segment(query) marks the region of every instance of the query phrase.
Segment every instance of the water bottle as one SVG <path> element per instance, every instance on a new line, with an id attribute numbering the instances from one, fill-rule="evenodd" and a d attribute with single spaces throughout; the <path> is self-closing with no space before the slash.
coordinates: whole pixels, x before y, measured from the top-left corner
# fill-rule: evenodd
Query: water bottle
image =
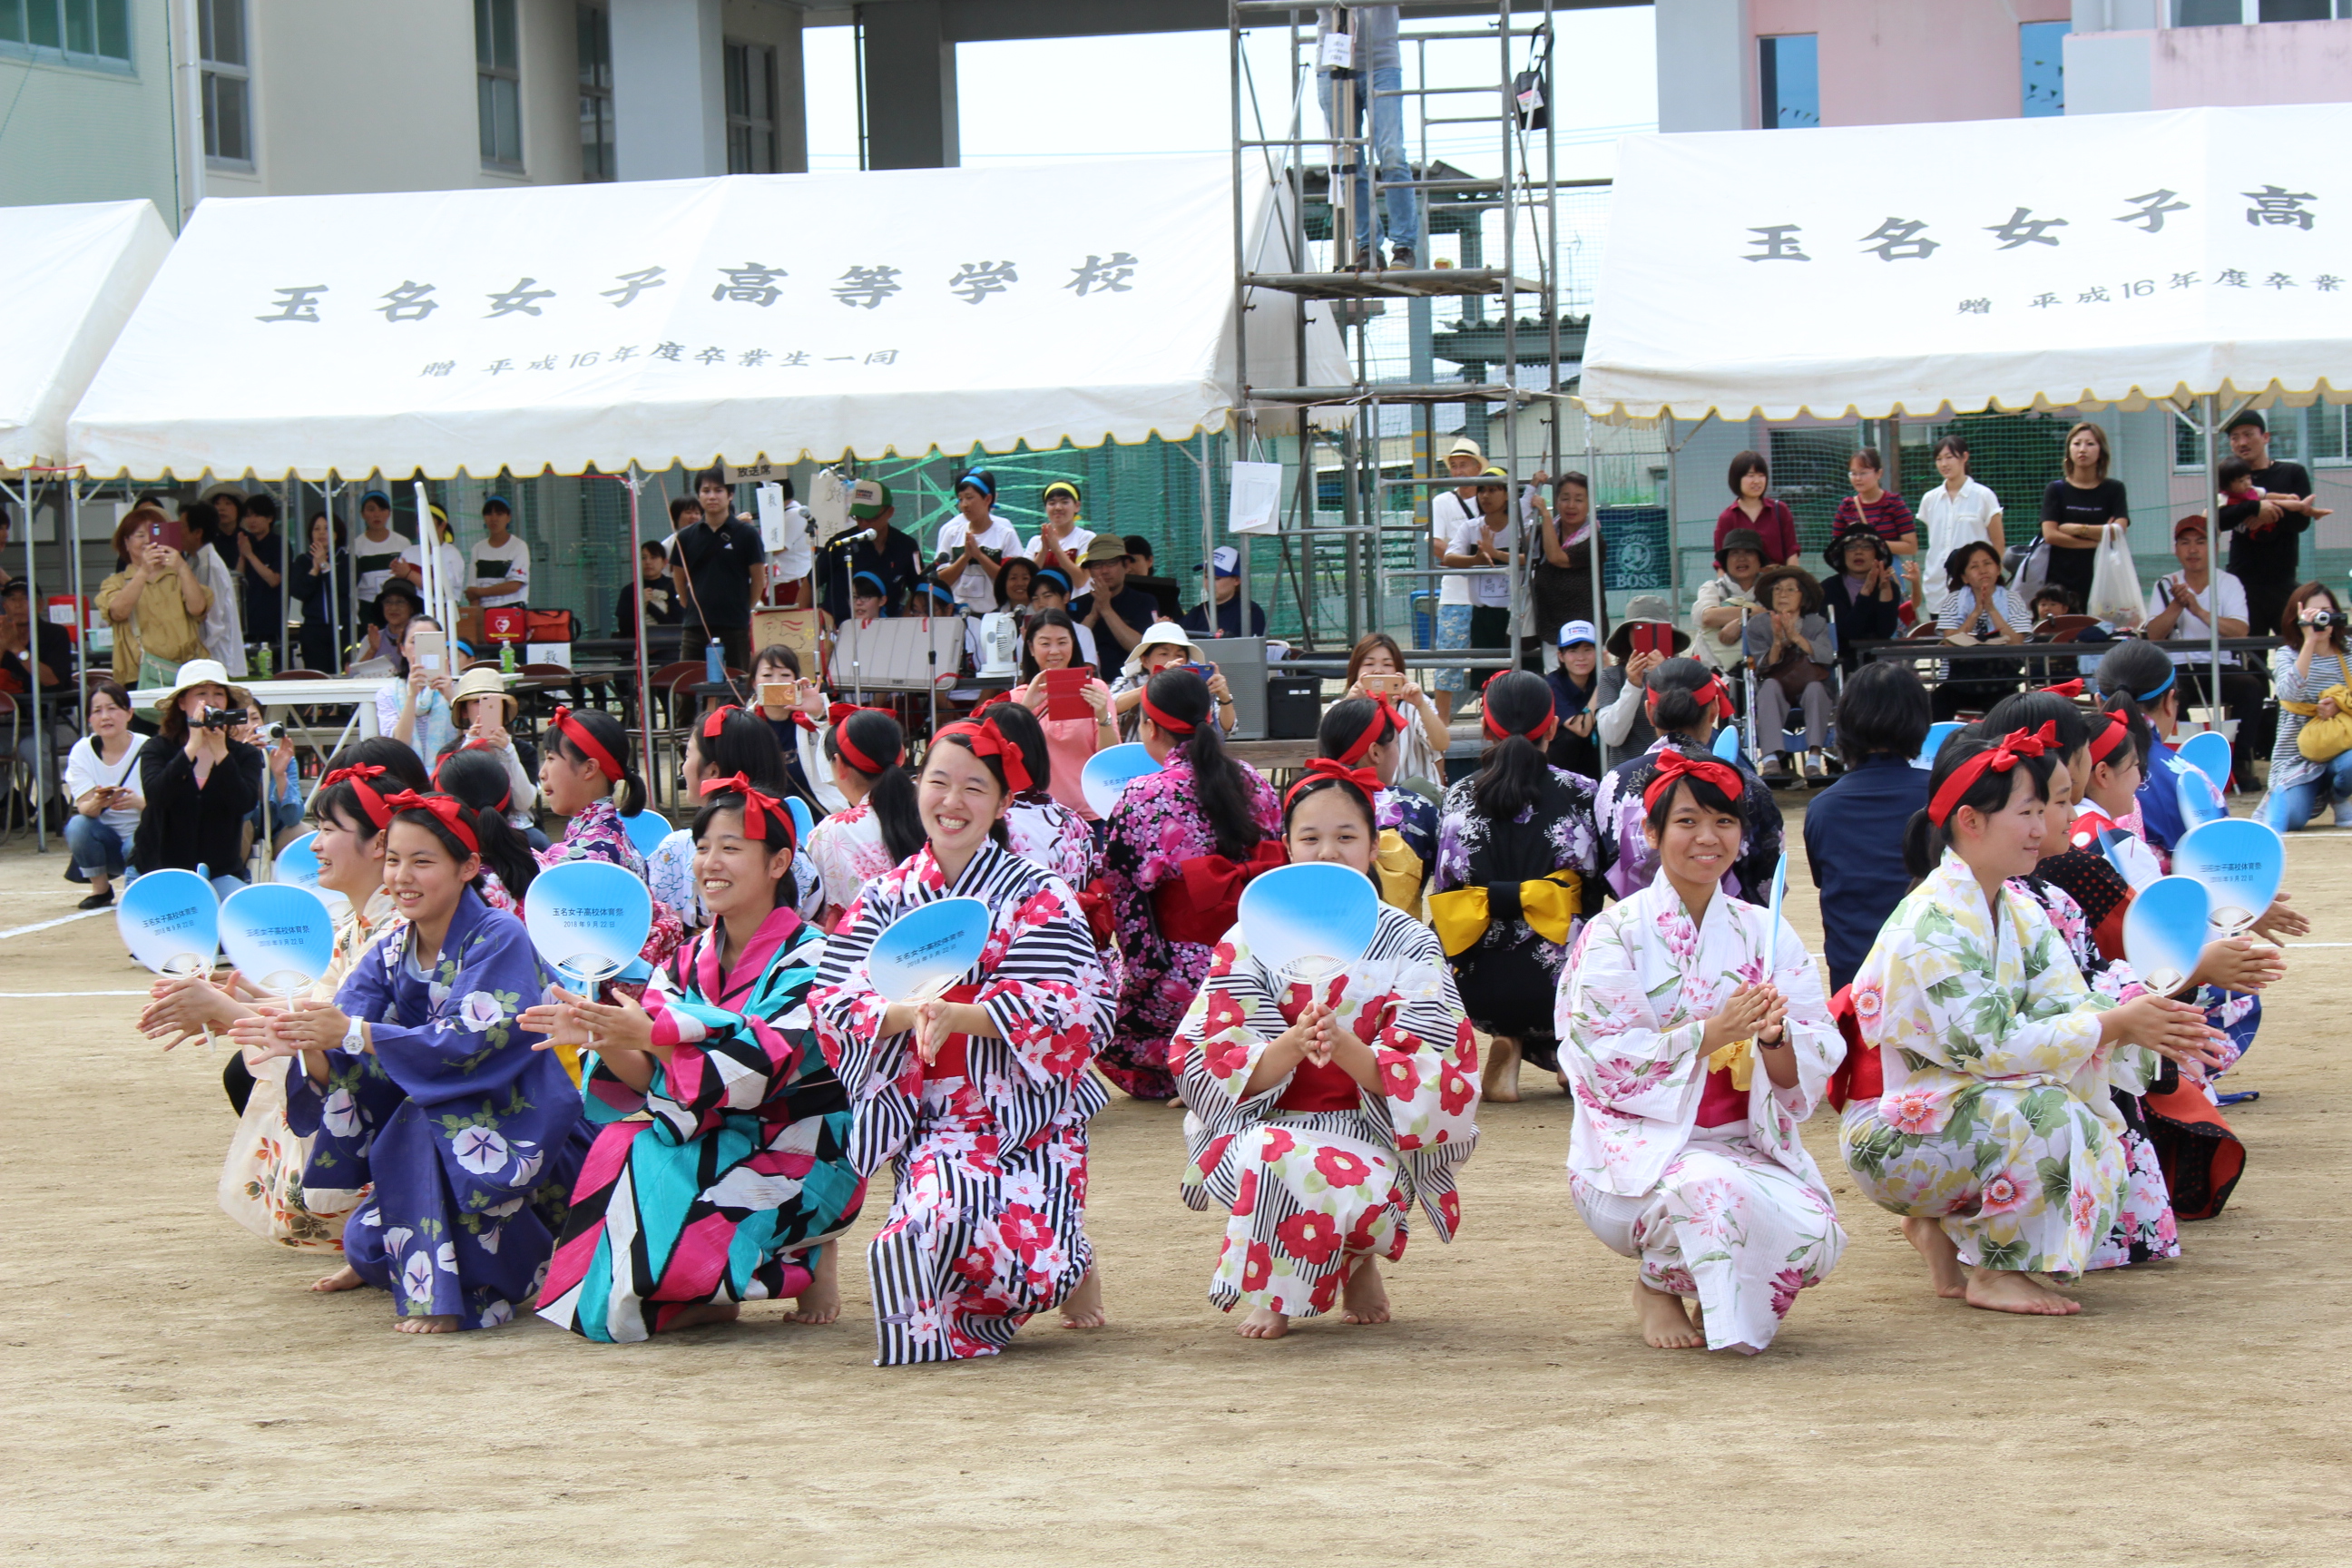
<path id="1" fill-rule="evenodd" d="M 271 647 L 265 643 L 259 648 L 257 666 L 257 678 L 265 680 L 272 678 L 274 669 L 274 652 Z"/>
<path id="2" fill-rule="evenodd" d="M 502 674 L 509 676 L 515 673 L 516 669 L 514 646 L 510 641 L 502 643 L 500 647 L 500 669 Z"/>
<path id="3" fill-rule="evenodd" d="M 715 637 L 709 641 L 706 650 L 706 680 L 715 686 L 726 680 L 726 670 L 723 644 Z"/>

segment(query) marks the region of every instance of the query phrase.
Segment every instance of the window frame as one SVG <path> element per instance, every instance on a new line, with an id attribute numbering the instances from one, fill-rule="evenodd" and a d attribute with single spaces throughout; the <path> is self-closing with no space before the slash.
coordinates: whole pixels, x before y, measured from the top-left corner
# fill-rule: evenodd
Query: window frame
<path id="1" fill-rule="evenodd" d="M 0 57 L 35 64 L 131 77 L 138 75 L 131 0 L 16 0 L 11 9 L 24 19 L 25 38 L 0 37 Z M 120 57 L 69 47 L 71 30 L 67 13 L 71 5 L 88 3 L 94 43 L 100 42 L 108 30 L 100 16 L 100 6 L 111 9 L 124 53 Z M 32 37 L 31 15 L 35 9 L 46 9 L 55 17 L 55 44 L 36 43 Z"/>
<path id="2" fill-rule="evenodd" d="M 722 68 L 728 174 L 761 174 L 780 172 L 781 151 L 776 122 L 778 51 L 774 46 L 751 39 L 723 39 Z M 749 62 L 756 57 L 763 67 L 766 117 L 751 113 Z M 764 135 L 766 167 L 753 166 L 758 161 L 746 156 L 745 166 L 738 167 L 737 150 L 739 132 L 746 138 L 747 153 Z M 739 59 L 746 64 L 740 76 L 746 87 L 744 110 L 739 114 L 734 104 Z"/>
<path id="3" fill-rule="evenodd" d="M 1821 109 L 1818 32 L 1757 35 L 1757 52 L 1759 129 L 1817 129 L 1822 124 Z M 1813 57 L 1811 124 L 1782 125 L 1780 121 L 1779 46 L 1801 39 L 1811 46 Z"/>
<path id="4" fill-rule="evenodd" d="M 245 0 L 198 0 L 198 58 L 207 170 L 252 174 L 257 168 L 253 110 L 251 17 Z M 240 103 L 240 117 L 245 143 L 242 154 L 215 151 L 219 142 L 219 119 L 215 105 L 223 87 L 234 87 Z M 223 7 L 234 7 L 244 59 L 233 61 L 215 58 L 216 26 L 215 21 Z"/>
<path id="5" fill-rule="evenodd" d="M 480 152 L 480 167 L 486 172 L 511 175 L 526 174 L 528 149 L 525 144 L 521 93 L 521 19 L 520 0 L 474 0 L 478 125 L 478 147 Z M 502 155 L 497 117 L 502 89 L 509 96 L 513 116 L 514 153 L 511 161 Z M 513 51 L 511 63 L 501 64 L 497 58 L 501 9 Z M 486 39 L 491 58 L 483 58 Z"/>
<path id="6" fill-rule="evenodd" d="M 580 49 L 578 89 L 583 156 L 581 180 L 584 183 L 611 183 L 617 180 L 617 137 L 613 104 L 612 59 L 609 6 L 593 0 L 575 0 L 575 31 L 583 46 L 588 42 L 592 16 L 595 18 L 593 28 L 601 34 L 602 58 L 592 66 L 586 47 Z M 586 131 L 593 119 L 599 133 L 595 144 L 600 149 L 604 165 L 601 172 L 590 171 Z"/>

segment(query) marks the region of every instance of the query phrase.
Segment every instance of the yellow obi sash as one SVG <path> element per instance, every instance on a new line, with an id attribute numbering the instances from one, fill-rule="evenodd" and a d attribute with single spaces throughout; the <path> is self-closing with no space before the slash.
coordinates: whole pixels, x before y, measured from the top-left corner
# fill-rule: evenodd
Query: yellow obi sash
<path id="1" fill-rule="evenodd" d="M 1407 845 L 1396 828 L 1383 828 L 1379 834 L 1375 858 L 1375 877 L 1383 901 L 1416 918 L 1422 918 L 1425 865 L 1419 856 Z"/>
<path id="2" fill-rule="evenodd" d="M 1449 957 L 1473 947 L 1496 919 L 1524 918 L 1538 934 L 1557 944 L 1566 944 L 1572 921 L 1580 908 L 1581 876 L 1573 870 L 1560 870 L 1536 880 L 1469 887 L 1429 897 L 1431 922 Z"/>

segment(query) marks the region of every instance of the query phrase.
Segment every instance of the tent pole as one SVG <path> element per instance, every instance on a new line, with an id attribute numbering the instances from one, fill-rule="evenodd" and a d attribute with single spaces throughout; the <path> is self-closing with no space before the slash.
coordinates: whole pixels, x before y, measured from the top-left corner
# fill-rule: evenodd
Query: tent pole
<path id="1" fill-rule="evenodd" d="M 657 772 L 654 763 L 653 718 L 650 703 L 650 682 L 646 621 L 642 598 L 642 542 L 638 491 L 646 481 L 633 459 L 624 482 L 628 489 L 631 540 L 631 567 L 635 590 L 639 593 L 638 613 L 635 615 L 635 648 L 640 735 L 649 797 Z"/>
<path id="2" fill-rule="evenodd" d="M 44 764 L 47 725 L 44 716 L 38 669 L 38 583 L 35 569 L 35 545 L 29 476 L 25 484 L 24 550 L 28 625 L 27 667 L 30 674 L 27 707 L 31 713 L 34 733 L 34 820 L 37 852 L 46 853 L 46 768 Z M 67 476 L 68 491 L 72 492 L 70 472 Z"/>
<path id="3" fill-rule="evenodd" d="M 294 470 L 289 468 L 285 487 L 286 501 L 282 521 L 281 558 L 278 588 L 279 628 L 279 647 L 276 670 L 281 672 L 291 664 L 291 644 L 286 577 L 293 558 L 295 534 L 298 524 L 295 514 L 299 510 L 300 482 Z"/>
<path id="4" fill-rule="evenodd" d="M 68 498 L 67 560 L 68 588 L 78 623 L 73 644 L 81 656 L 79 662 L 85 669 L 88 665 L 89 616 L 82 604 L 84 584 L 79 528 L 79 479 L 69 474 Z M 87 685 L 86 678 L 80 681 L 75 698 L 81 733 L 88 733 Z"/>
<path id="5" fill-rule="evenodd" d="M 346 644 L 342 641 L 343 626 L 336 556 L 339 549 L 336 540 L 336 519 L 333 505 L 334 472 L 330 468 L 322 486 L 322 508 L 329 524 L 328 541 L 329 553 L 325 600 L 331 646 L 330 675 L 340 675 Z"/>
<path id="6" fill-rule="evenodd" d="M 1596 659 L 1605 658 L 1609 626 L 1606 606 L 1606 592 L 1601 572 L 1601 527 L 1599 512 L 1600 493 L 1592 420 L 1589 408 L 1582 412 L 1585 443 L 1584 470 L 1588 482 L 1589 519 L 1587 535 L 1595 631 L 1602 646 L 1596 649 Z M 1601 768 L 1605 771 L 1610 765 L 1610 745 L 1598 731 L 1597 719 L 1593 737 L 1600 754 Z M 1594 695 L 1598 696 L 1599 664 L 1594 672 Z"/>
<path id="7" fill-rule="evenodd" d="M 2218 394 L 2209 394 L 2200 400 L 2201 407 L 2207 521 L 2208 588 L 2209 664 L 2205 681 L 2208 727 L 2215 727 L 2219 717 L 2221 680 L 2219 621 L 2221 598 L 2218 584 L 2221 570 L 2219 532 L 2218 495 L 2215 480 L 2218 470 L 2217 427 Z"/>

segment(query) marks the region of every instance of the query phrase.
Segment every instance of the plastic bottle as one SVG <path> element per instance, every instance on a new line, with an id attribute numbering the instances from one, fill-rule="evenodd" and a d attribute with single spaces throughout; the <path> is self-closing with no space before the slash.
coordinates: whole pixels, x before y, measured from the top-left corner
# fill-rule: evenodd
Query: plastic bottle
<path id="1" fill-rule="evenodd" d="M 265 642 L 259 648 L 257 666 L 257 679 L 268 680 L 274 676 L 274 649 Z"/>
<path id="2" fill-rule="evenodd" d="M 509 641 L 500 644 L 500 670 L 503 675 L 512 675 L 517 669 L 513 643 Z"/>
<path id="3" fill-rule="evenodd" d="M 715 637 L 709 641 L 706 650 L 706 679 L 710 684 L 716 685 L 725 681 L 726 670 L 723 644 Z"/>

